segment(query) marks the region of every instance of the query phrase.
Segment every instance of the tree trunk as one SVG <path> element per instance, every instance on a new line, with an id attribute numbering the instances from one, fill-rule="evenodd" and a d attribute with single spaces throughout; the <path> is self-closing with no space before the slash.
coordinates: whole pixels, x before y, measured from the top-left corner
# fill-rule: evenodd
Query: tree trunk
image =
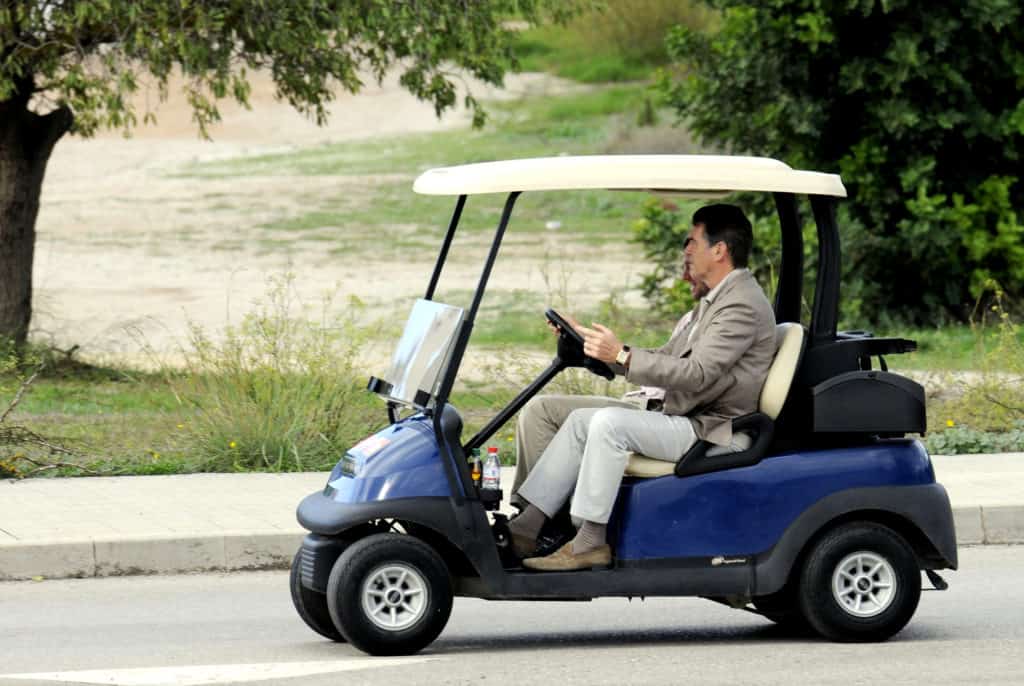
<path id="1" fill-rule="evenodd" d="M 33 262 L 36 220 L 45 168 L 55 144 L 69 129 L 73 120 L 71 111 L 65 106 L 43 116 L 30 112 L 27 108 L 28 97 L 16 93 L 11 99 L 0 102 L 0 340 L 12 341 L 19 351 L 26 342 L 31 316 Z"/>

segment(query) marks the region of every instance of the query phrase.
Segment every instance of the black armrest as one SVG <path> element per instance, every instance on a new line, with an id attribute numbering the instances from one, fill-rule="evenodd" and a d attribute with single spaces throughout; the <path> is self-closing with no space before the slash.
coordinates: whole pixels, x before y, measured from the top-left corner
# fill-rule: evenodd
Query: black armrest
<path id="1" fill-rule="evenodd" d="M 705 455 L 713 444 L 706 441 L 699 441 L 676 463 L 675 474 L 679 477 L 683 477 L 756 464 L 763 458 L 773 437 L 774 429 L 774 421 L 763 413 L 757 412 L 736 418 L 732 422 L 733 433 L 744 432 L 752 435 L 752 445 L 743 451 L 712 456 Z"/>
<path id="2" fill-rule="evenodd" d="M 917 347 L 916 341 L 900 338 L 861 338 L 859 339 L 847 339 L 846 344 L 856 346 L 858 355 L 875 356 L 906 353 L 916 351 Z"/>

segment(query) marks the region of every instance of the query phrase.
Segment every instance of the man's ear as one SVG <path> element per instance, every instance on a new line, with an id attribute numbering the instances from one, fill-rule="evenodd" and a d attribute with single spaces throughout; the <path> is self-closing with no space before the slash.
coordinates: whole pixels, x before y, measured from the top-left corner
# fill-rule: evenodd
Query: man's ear
<path id="1" fill-rule="evenodd" d="M 725 258 L 728 253 L 727 246 L 725 242 L 719 241 L 711 247 L 712 252 L 714 257 L 716 261 L 721 261 Z"/>

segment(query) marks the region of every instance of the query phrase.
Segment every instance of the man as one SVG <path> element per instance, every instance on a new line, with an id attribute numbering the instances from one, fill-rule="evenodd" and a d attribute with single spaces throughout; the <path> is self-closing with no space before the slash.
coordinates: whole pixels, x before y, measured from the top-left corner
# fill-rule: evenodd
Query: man
<path id="1" fill-rule="evenodd" d="M 527 476 L 534 467 L 545 449 L 573 410 L 590 407 L 594 408 L 615 406 L 659 411 L 664 403 L 665 389 L 653 386 L 644 386 L 639 389 L 626 393 L 621 400 L 603 396 L 546 395 L 536 396 L 527 403 L 519 413 L 516 431 L 516 463 L 511 500 L 523 510 L 527 505 L 518 495 L 518 491 Z M 697 304 L 709 291 L 706 285 L 695 280 L 690 271 L 689 257 L 684 251 L 681 279 L 689 284 L 691 295 Z M 673 336 L 689 324 L 696 311 L 696 306 L 684 314 L 673 330 Z M 564 316 L 577 330 L 582 328 L 572 317 Z M 736 450 L 745 449 L 746 445 L 740 445 Z M 557 334 L 558 329 L 549 324 Z"/>
<path id="2" fill-rule="evenodd" d="M 510 524 L 513 546 L 528 568 L 545 571 L 562 571 L 609 565 L 612 553 L 606 542 L 606 527 L 630 452 L 638 452 L 655 459 L 675 462 L 699 439 L 729 448 L 734 446 L 730 420 L 756 410 L 758 397 L 774 353 L 774 315 L 766 297 L 746 267 L 752 242 L 752 228 L 737 206 L 718 204 L 703 207 L 694 214 L 684 253 L 694 281 L 708 287 L 689 322 L 677 329 L 667 344 L 655 350 L 631 349 L 601 324 L 580 328 L 586 355 L 613 365 L 631 382 L 666 389 L 661 412 L 621 406 L 587 407 L 571 410 L 516 494 L 526 508 Z M 541 526 L 560 509 L 572 495 L 571 516 L 581 523 L 574 539 L 546 558 L 531 558 Z"/>

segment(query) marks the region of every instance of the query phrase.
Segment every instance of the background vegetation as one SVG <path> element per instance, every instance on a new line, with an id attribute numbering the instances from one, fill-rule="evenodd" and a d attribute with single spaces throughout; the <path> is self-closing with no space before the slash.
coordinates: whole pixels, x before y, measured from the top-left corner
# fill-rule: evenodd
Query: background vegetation
<path id="1" fill-rule="evenodd" d="M 764 3 L 718 0 L 710 3 L 722 13 L 718 30 L 710 32 L 679 25 L 668 32 L 667 46 L 676 68 L 662 74 L 661 91 L 700 142 L 738 152 L 778 157 L 799 168 L 840 172 L 851 197 L 843 207 L 845 265 L 843 306 L 847 315 L 869 323 L 892 321 L 919 325 L 968 320 L 973 302 L 993 279 L 1014 299 L 1024 294 L 1024 183 L 1020 177 L 1024 141 L 1024 6 L 1009 0 L 945 0 L 926 4 L 912 1 L 778 0 Z"/>
<path id="2" fill-rule="evenodd" d="M 396 258 L 436 246 L 440 229 L 422 220 L 447 214 L 448 201 L 408 193 L 415 171 L 451 162 L 566 153 L 738 151 L 777 156 L 792 165 L 841 172 L 852 195 L 842 222 L 849 273 L 843 281 L 844 324 L 917 339 L 920 351 L 889 363 L 916 375 L 929 389 L 929 449 L 938 453 L 1024 450 L 1024 339 L 1018 316 L 1022 282 L 1021 185 L 1017 180 L 1024 120 L 1019 113 L 1024 64 L 1017 4 L 975 1 L 920 7 L 907 2 L 792 2 L 781 0 L 749 6 L 718 0 L 713 7 L 675 0 L 628 0 L 579 17 L 563 28 L 535 27 L 520 31 L 512 43 L 525 69 L 544 69 L 589 85 L 569 94 L 487 104 L 492 121 L 481 130 L 365 141 L 184 166 L 179 174 L 210 178 L 268 175 L 375 174 L 408 170 L 408 178 L 385 175 L 362 206 L 327 196 L 296 214 L 267 221 L 266 250 L 278 249 L 276 233 L 322 242 L 328 252 L 358 253 L 369 245 L 331 227 L 353 224 L 383 240 Z M 366 320 L 363 304 L 349 302 L 338 319 L 298 302 L 285 279 L 271 285 L 261 309 L 224 332 L 198 330 L 183 345 L 184 368 L 158 365 L 156 371 L 84 364 L 71 355 L 44 349 L 0 367 L 0 396 L 13 401 L 30 375 L 39 373 L 0 423 L 0 475 L 326 469 L 343 449 L 384 422 L 379 400 L 363 391 L 366 373 L 355 365 L 367 345 L 391 347 L 398 331 Z M 582 245 L 608 244 L 628 225 L 656 269 L 639 284 L 651 307 L 627 306 L 617 295 L 578 313 L 607 323 L 630 340 L 652 345 L 667 337 L 689 294 L 671 280 L 678 270 L 678 247 L 696 203 L 634 194 L 541 194 L 518 208 L 521 233 L 541 232 L 551 216 L 564 219 L 562 239 Z M 567 285 L 553 279 L 548 292 L 486 301 L 471 345 L 493 351 L 494 362 L 458 386 L 455 399 L 471 433 L 537 371 L 553 342 L 538 314 L 545 302 L 568 302 Z M 752 204 L 758 247 L 753 266 L 762 284 L 773 284 L 779 244 L 771 210 Z M 580 372 L 559 378 L 557 391 L 620 394 L 624 388 Z M 463 224 L 471 232 L 492 228 L 495 210 L 470 203 Z M 393 225 L 422 225 L 416 236 L 391 234 Z M 805 255 L 813 273 L 816 245 L 808 229 Z M 27 427 L 49 441 L 37 443 L 13 427 Z M 497 438 L 510 449 L 511 425 Z"/>

